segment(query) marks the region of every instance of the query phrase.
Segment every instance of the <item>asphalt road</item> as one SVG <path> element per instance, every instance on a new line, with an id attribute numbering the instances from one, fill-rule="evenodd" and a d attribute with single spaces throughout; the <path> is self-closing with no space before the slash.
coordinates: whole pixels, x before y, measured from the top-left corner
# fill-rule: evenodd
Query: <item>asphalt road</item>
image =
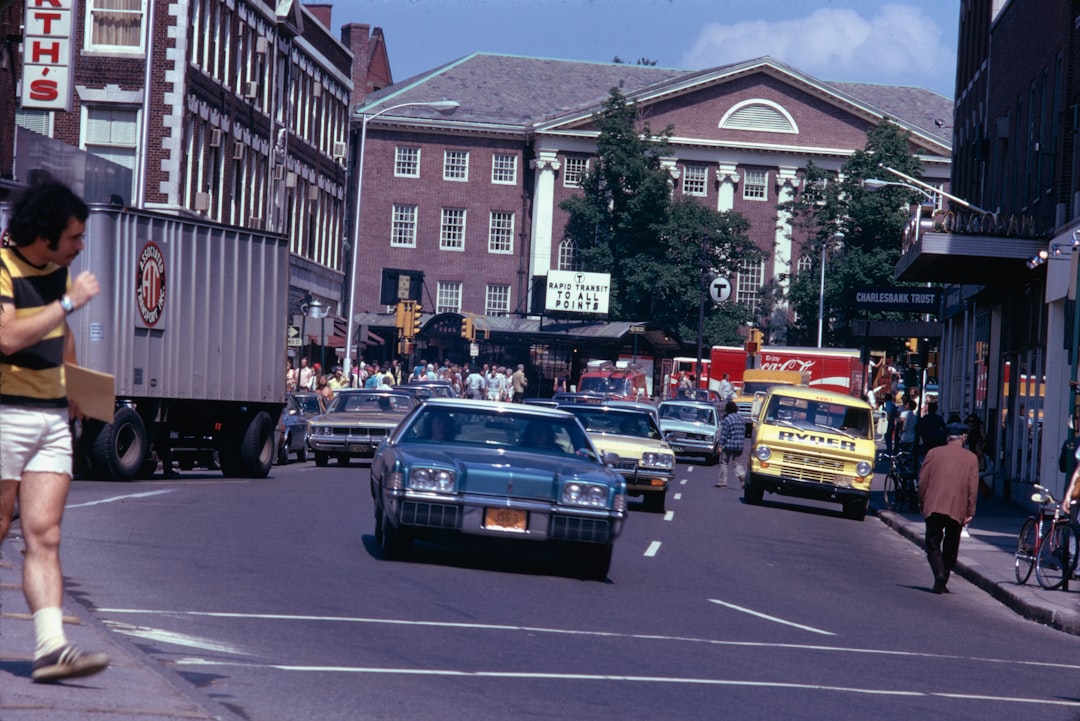
<path id="1" fill-rule="evenodd" d="M 680 464 L 666 515 L 645 513 L 636 502 L 616 549 L 608 583 L 581 581 L 572 560 L 533 546 L 439 547 L 420 543 L 411 563 L 384 562 L 374 544 L 367 467 L 321 467 L 294 463 L 257 482 L 196 473 L 130 484 L 76 481 L 64 522 L 64 559 L 69 591 L 82 598 L 111 629 L 134 638 L 155 662 L 170 666 L 233 716 L 254 721 L 576 719 L 608 720 L 707 719 L 1080 719 L 1080 639 L 1026 621 L 961 579 L 954 578 L 949 596 L 932 595 L 929 568 L 917 548 L 871 516 L 861 523 L 842 519 L 837 506 L 767 497 L 764 507 L 745 507 L 737 490 L 713 488 L 716 468 Z"/>

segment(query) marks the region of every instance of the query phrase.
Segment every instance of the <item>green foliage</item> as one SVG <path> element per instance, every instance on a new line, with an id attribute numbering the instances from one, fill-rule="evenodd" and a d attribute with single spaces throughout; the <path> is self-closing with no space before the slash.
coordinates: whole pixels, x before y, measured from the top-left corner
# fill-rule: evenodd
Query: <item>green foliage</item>
<path id="1" fill-rule="evenodd" d="M 563 237 L 574 240 L 582 270 L 612 274 L 612 288 L 609 317 L 613 320 L 648 320 L 671 331 L 684 341 L 697 340 L 702 268 L 732 278 L 743 260 L 759 260 L 766 255 L 747 238 L 748 222 L 736 212 L 720 213 L 692 200 L 674 202 L 671 197 L 671 178 L 659 161 L 668 154 L 672 127 L 656 132 L 639 119 L 636 106 L 614 88 L 603 109 L 593 117 L 598 131 L 598 160 L 582 180 L 582 193 L 561 203 L 560 207 L 569 214 Z M 704 329 L 705 344 L 741 343 L 737 330 L 750 319 L 746 309 L 731 302 L 719 307 L 706 298 Z"/>
<path id="2" fill-rule="evenodd" d="M 820 277 L 823 245 L 837 233 L 844 233 L 843 243 L 833 242 L 826 254 L 824 346 L 857 347 L 864 342 L 851 333 L 851 321 L 860 318 L 875 320 L 903 320 L 908 316 L 894 313 L 855 311 L 855 290 L 861 286 L 897 286 L 892 274 L 900 256 L 899 238 L 909 215 L 909 205 L 924 199 L 920 193 L 900 186 L 889 186 L 873 193 L 861 187 L 864 179 L 900 180 L 880 166 L 888 166 L 913 177 L 921 175 L 918 160 L 909 150 L 908 133 L 887 121 L 869 132 L 866 147 L 855 152 L 842 168 L 840 181 L 827 171 L 808 161 L 804 190 L 796 200 L 779 206 L 780 210 L 791 214 L 796 241 L 802 240 L 802 252 L 815 259 L 810 272 L 795 274 L 788 295 L 789 306 L 795 311 L 795 320 L 787 329 L 787 342 L 792 345 L 816 345 L 821 282 Z"/>

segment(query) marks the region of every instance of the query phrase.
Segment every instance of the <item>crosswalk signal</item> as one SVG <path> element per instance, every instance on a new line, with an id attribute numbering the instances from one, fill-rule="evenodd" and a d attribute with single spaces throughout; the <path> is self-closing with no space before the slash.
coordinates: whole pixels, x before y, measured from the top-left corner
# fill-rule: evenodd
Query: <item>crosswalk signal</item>
<path id="1" fill-rule="evenodd" d="M 475 340 L 475 328 L 473 319 L 470 317 L 463 317 L 462 320 L 460 333 L 462 338 L 466 339 L 472 342 Z"/>

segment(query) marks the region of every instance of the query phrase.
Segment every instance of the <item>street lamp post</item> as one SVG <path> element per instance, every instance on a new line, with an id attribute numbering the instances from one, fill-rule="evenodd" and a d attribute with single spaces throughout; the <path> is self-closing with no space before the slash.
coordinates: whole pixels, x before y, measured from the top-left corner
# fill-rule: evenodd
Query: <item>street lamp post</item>
<path id="1" fill-rule="evenodd" d="M 373 118 L 404 107 L 429 107 L 445 115 L 453 114 L 460 105 L 456 100 L 442 100 L 441 101 L 413 102 L 402 103 L 388 107 L 371 114 L 361 113 L 361 128 L 354 166 L 356 178 L 355 187 L 355 205 L 351 244 L 351 262 L 349 270 L 348 306 L 346 346 L 343 368 L 346 379 L 351 379 L 351 356 L 354 339 L 353 334 L 356 299 L 357 268 L 359 256 L 360 225 L 363 169 L 365 152 L 367 123 Z"/>
<path id="2" fill-rule="evenodd" d="M 819 312 L 817 342 L 817 348 L 823 348 L 823 324 L 824 308 L 825 286 L 825 269 L 827 252 L 830 244 L 835 241 L 839 243 L 843 241 L 845 236 L 842 232 L 837 232 L 824 241 L 822 248 L 822 253 L 820 275 Z"/>
<path id="3" fill-rule="evenodd" d="M 325 319 L 327 315 L 328 307 L 316 298 L 308 302 L 303 310 L 308 318 L 319 320 L 320 324 L 320 335 L 319 339 L 320 349 L 320 369 L 325 373 Z"/>

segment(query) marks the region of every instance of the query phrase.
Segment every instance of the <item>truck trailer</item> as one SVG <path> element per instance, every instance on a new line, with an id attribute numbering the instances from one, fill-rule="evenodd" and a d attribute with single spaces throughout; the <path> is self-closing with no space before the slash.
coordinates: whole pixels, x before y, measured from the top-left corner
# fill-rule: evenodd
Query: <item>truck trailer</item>
<path id="1" fill-rule="evenodd" d="M 864 391 L 865 370 L 860 358 L 860 351 L 856 349 L 828 348 L 812 348 L 777 346 L 762 347 L 749 367 L 767 371 L 793 371 L 808 374 L 807 385 L 812 388 L 842 393 L 861 398 Z M 748 367 L 746 350 L 738 348 L 715 346 L 710 352 L 711 368 L 709 388 L 718 389 L 723 373 L 727 372 L 738 393 L 742 386 L 744 369 Z"/>
<path id="2" fill-rule="evenodd" d="M 116 410 L 111 423 L 89 420 L 75 424 L 75 465 L 103 479 L 126 480 L 152 475 L 160 461 L 167 471 L 174 461 L 188 469 L 198 458 L 208 465 L 216 462 L 226 477 L 266 477 L 275 457 L 275 427 L 284 407 L 289 253 L 287 237 L 160 213 L 91 204 L 82 252 L 69 269 L 71 277 L 86 269 L 98 276 L 102 293 L 69 319 L 80 367 L 115 375 Z M 0 217 L 6 218 L 11 208 L 0 207 Z"/>

